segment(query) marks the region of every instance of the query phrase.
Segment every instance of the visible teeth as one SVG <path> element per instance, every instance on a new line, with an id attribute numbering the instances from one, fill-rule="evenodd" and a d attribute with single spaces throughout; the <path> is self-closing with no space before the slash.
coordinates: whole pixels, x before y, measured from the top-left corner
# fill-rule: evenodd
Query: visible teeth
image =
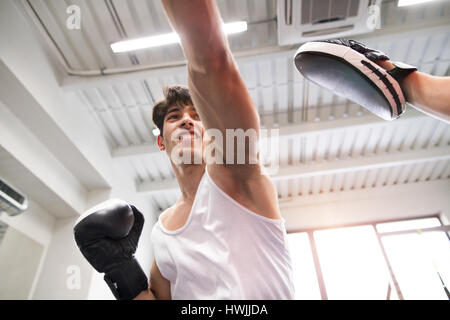
<path id="1" fill-rule="evenodd" d="M 194 134 L 187 133 L 185 134 L 181 134 L 179 137 L 179 141 L 183 140 L 183 137 L 186 136 L 190 138 L 191 139 L 195 139 L 198 137 Z"/>

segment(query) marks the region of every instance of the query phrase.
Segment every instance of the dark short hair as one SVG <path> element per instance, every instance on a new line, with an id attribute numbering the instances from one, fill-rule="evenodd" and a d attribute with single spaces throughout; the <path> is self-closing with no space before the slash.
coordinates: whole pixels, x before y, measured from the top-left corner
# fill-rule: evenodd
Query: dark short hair
<path id="1" fill-rule="evenodd" d="M 163 131 L 164 119 L 166 115 L 169 108 L 173 106 L 178 106 L 182 107 L 188 105 L 193 105 L 189 90 L 186 86 L 175 85 L 173 86 L 165 86 L 163 89 L 164 98 L 155 104 L 153 108 L 152 114 L 152 118 L 153 122 L 160 132 L 161 137 L 163 135 Z"/>

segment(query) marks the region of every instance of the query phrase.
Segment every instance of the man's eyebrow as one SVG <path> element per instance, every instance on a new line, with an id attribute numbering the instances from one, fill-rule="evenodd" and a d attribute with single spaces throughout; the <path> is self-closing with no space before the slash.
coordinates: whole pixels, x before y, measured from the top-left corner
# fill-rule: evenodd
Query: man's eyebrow
<path id="1" fill-rule="evenodd" d="M 189 111 L 192 111 L 197 112 L 197 111 L 194 106 L 190 105 L 189 105 L 185 107 L 189 109 Z"/>
<path id="2" fill-rule="evenodd" d="M 174 107 L 170 107 L 168 110 L 166 114 L 168 114 L 175 111 L 179 111 L 180 109 L 180 107 L 178 106 L 172 106 Z"/>

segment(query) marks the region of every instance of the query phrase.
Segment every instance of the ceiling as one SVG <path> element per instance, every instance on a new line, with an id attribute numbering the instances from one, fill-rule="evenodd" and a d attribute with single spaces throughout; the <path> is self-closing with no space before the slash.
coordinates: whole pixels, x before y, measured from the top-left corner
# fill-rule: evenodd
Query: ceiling
<path id="1" fill-rule="evenodd" d="M 180 45 L 172 45 L 168 47 L 137 51 L 133 53 L 114 54 L 108 45 L 119 40 L 155 35 L 172 32 L 160 0 L 139 0 L 131 1 L 115 0 L 95 1 L 83 0 L 79 1 L 37 0 L 28 0 L 27 4 L 39 18 L 40 22 L 58 47 L 70 67 L 75 70 L 87 70 L 140 65 L 157 64 L 184 59 Z M 243 50 L 265 46 L 276 45 L 276 1 L 262 0 L 219 0 L 217 2 L 224 22 L 228 22 L 244 20 L 248 22 L 248 32 L 238 37 L 231 36 L 229 40 L 233 50 Z M 67 16 L 66 9 L 71 4 L 79 5 L 82 15 L 82 24 L 79 32 L 73 32 L 65 27 Z"/>
<path id="2" fill-rule="evenodd" d="M 410 108 L 400 120 L 386 122 L 370 114 L 366 110 L 307 81 L 294 69 L 292 59 L 296 47 L 279 47 L 277 43 L 276 0 L 218 0 L 218 5 L 224 21 L 246 20 L 249 24 L 248 32 L 231 36 L 229 40 L 243 78 L 258 109 L 263 127 L 280 129 L 280 160 L 278 172 L 272 175 L 281 201 L 313 194 L 324 194 L 450 178 L 450 125 L 424 115 Z M 152 133 L 151 111 L 155 101 L 162 97 L 162 86 L 173 84 L 188 84 L 184 59 L 180 46 L 176 45 L 122 54 L 113 54 L 109 47 L 110 43 L 123 39 L 171 32 L 160 1 L 144 0 L 127 1 L 119 0 L 89 1 L 23 0 L 33 21 L 49 41 L 49 45 L 67 72 L 67 76 L 61 83 L 64 90 L 78 96 L 80 107 L 87 108 L 101 129 L 114 158 L 135 181 L 137 190 L 158 212 L 172 205 L 180 194 L 167 156 L 155 147 L 155 138 Z M 424 7 L 397 8 L 396 1 L 384 1 L 381 8 L 381 29 L 354 38 L 389 54 L 392 59 L 416 65 L 423 72 L 441 76 L 450 76 L 450 1 L 438 1 Z M 69 4 L 79 5 L 82 13 L 82 29 L 77 31 L 65 29 L 66 9 Z M 82 77 L 83 72 L 97 72 L 131 67 L 143 69 L 139 72 L 104 76 Z"/>

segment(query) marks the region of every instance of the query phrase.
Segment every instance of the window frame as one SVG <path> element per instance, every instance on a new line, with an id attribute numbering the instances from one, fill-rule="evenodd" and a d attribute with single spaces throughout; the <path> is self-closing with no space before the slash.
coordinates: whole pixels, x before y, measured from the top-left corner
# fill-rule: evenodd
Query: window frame
<path id="1" fill-rule="evenodd" d="M 391 279 L 392 285 L 396 291 L 399 300 L 404 300 L 402 293 L 388 257 L 384 246 L 382 242 L 382 238 L 388 236 L 392 236 L 404 234 L 417 233 L 420 229 L 420 233 L 440 231 L 444 232 L 449 240 L 450 242 L 450 225 L 444 225 L 440 213 L 436 213 L 434 214 L 412 217 L 408 217 L 397 219 L 392 219 L 378 220 L 370 222 L 364 222 L 349 224 L 345 224 L 333 226 L 327 226 L 315 228 L 296 229 L 287 231 L 288 234 L 299 233 L 306 233 L 308 236 L 310 247 L 316 272 L 316 275 L 322 300 L 328 300 L 328 296 L 316 244 L 314 237 L 314 232 L 318 231 L 366 226 L 372 226 L 374 231 Z M 411 229 L 398 231 L 384 232 L 379 232 L 376 227 L 378 224 L 425 219 L 430 218 L 437 218 L 440 224 L 440 227 L 435 227 L 419 229 Z M 386 300 L 390 299 L 391 292 L 392 288 L 390 283 L 387 295 Z"/>

